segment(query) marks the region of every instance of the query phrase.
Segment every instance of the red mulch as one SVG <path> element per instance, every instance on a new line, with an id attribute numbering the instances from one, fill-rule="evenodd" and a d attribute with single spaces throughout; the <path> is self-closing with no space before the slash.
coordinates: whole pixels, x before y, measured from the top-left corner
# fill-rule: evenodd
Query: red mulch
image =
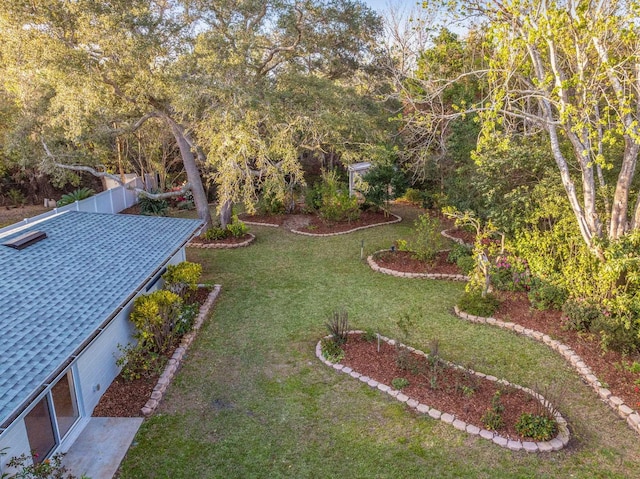
<path id="1" fill-rule="evenodd" d="M 250 239 L 251 235 L 247 233 L 241 237 L 236 237 L 230 236 L 226 238 L 215 240 L 208 240 L 201 237 L 195 237 L 190 241 L 194 243 L 205 244 L 237 244 L 242 243 Z"/>
<path id="2" fill-rule="evenodd" d="M 532 308 L 525 292 L 514 293 L 508 292 L 497 292 L 502 304 L 493 316 L 499 319 L 516 323 L 533 330 L 541 332 L 567 345 L 578 354 L 591 369 L 600 381 L 604 383 L 613 394 L 623 399 L 628 406 L 637 410 L 640 409 L 640 388 L 634 382 L 640 380 L 640 374 L 633 374 L 624 368 L 623 364 L 630 365 L 634 360 L 640 362 L 640 354 L 633 357 L 626 357 L 619 353 L 611 351 L 603 352 L 597 335 L 564 329 L 565 321 L 560 311 L 540 311 Z"/>
<path id="3" fill-rule="evenodd" d="M 300 230 L 315 234 L 324 234 L 344 232 L 360 227 L 386 223 L 396 221 L 396 216 L 386 215 L 382 212 L 376 212 L 367 210 L 362 212 L 357 220 L 346 222 L 326 222 L 316 215 L 309 215 L 309 224 Z"/>
<path id="4" fill-rule="evenodd" d="M 447 234 L 453 237 L 463 240 L 467 244 L 473 244 L 475 241 L 475 233 L 470 232 L 463 229 L 459 229 L 451 229 L 447 231 Z"/>
<path id="5" fill-rule="evenodd" d="M 379 266 L 396 271 L 408 273 L 422 273 L 458 275 L 463 273 L 457 265 L 447 262 L 448 251 L 438 252 L 435 259 L 430 262 L 421 261 L 413 257 L 411 252 L 405 251 L 385 251 L 376 255 L 374 259 Z"/>
<path id="6" fill-rule="evenodd" d="M 139 379 L 129 381 L 124 379 L 119 375 L 104 393 L 92 414 L 95 417 L 138 417 L 142 415 L 141 410 L 148 400 L 160 376 L 161 371 Z M 211 288 L 198 288 L 191 299 L 197 302 L 202 306 L 211 292 Z M 166 353 L 166 357 L 170 358 L 178 343 Z"/>
<path id="7" fill-rule="evenodd" d="M 535 398 L 518 389 L 504 386 L 492 381 L 469 375 L 451 367 L 441 367 L 435 378 L 435 389 L 431 383 L 432 375 L 429 363 L 424 357 L 411 353 L 412 365 L 415 360 L 417 374 L 399 368 L 396 362 L 398 350 L 384 341 L 380 341 L 380 352 L 377 351 L 377 341 L 367 342 L 359 335 L 349 335 L 348 342 L 344 346 L 345 356 L 341 363 L 364 375 L 391 387 L 393 379 L 401 377 L 409 380 L 409 385 L 402 389 L 402 393 L 419 402 L 447 413 L 454 414 L 456 418 L 484 429 L 482 417 L 491 407 L 492 398 L 498 389 L 502 392 L 500 403 L 505 406 L 502 415 L 506 427 L 497 431 L 501 436 L 513 439 L 521 439 L 514 427 L 523 412 L 537 412 Z M 463 393 L 463 385 L 474 390 L 469 396 Z"/>

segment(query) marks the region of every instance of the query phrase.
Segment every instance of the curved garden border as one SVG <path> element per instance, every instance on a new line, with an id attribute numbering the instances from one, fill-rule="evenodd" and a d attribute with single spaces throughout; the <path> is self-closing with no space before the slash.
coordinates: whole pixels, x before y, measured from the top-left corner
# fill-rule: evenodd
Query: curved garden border
<path id="1" fill-rule="evenodd" d="M 465 422 L 448 413 L 444 413 L 436 409 L 420 403 L 399 391 L 392 388 L 339 363 L 334 363 L 325 359 L 322 355 L 321 340 L 316 344 L 316 356 L 325 364 L 338 371 L 346 374 L 386 393 L 392 397 L 423 414 L 427 414 L 434 419 L 450 424 L 457 429 L 493 442 L 502 447 L 515 451 L 523 450 L 527 452 L 543 452 L 558 451 L 568 444 L 570 435 L 566 420 L 556 411 L 555 418 L 558 425 L 558 435 L 549 441 L 542 441 L 538 442 L 513 440 L 503 437 L 493 432 Z M 448 366 L 463 370 L 482 378 L 522 390 L 531 395 L 543 404 L 548 403 L 544 397 L 532 390 L 495 377 L 471 370 L 450 362 L 444 361 Z M 398 345 L 407 349 L 412 352 L 427 357 L 426 353 L 383 336 L 379 338 L 391 345 Z M 361 331 L 350 331 L 349 334 L 363 333 Z"/>
<path id="2" fill-rule="evenodd" d="M 317 237 L 326 237 L 347 234 L 360 230 L 368 229 L 370 228 L 394 224 L 402 221 L 401 217 L 392 213 L 389 214 L 397 219 L 391 221 L 363 226 L 340 232 L 330 233 L 314 233 L 300 230 L 290 229 L 291 232 L 297 234 L 306 236 Z"/>
<path id="3" fill-rule="evenodd" d="M 389 250 L 378 250 L 366 258 L 369 265 L 374 271 L 398 277 L 429 279 L 438 279 L 456 281 L 468 281 L 470 277 L 463 275 L 446 274 L 436 273 L 410 273 L 393 270 L 379 266 L 375 261 L 374 257 L 376 254 Z"/>
<path id="4" fill-rule="evenodd" d="M 449 232 L 456 228 L 448 228 L 450 229 L 443 230 L 441 231 L 441 235 L 448 239 L 453 241 L 459 244 L 464 246 L 473 247 L 473 244 L 466 243 L 465 241 L 460 238 L 451 235 Z"/>
<path id="5" fill-rule="evenodd" d="M 549 336 L 541 332 L 529 329 L 512 322 L 507 322 L 491 317 L 487 318 L 466 313 L 455 306 L 454 310 L 457 316 L 465 320 L 476 323 L 493 325 L 505 329 L 510 330 L 547 345 L 561 355 L 595 391 L 604 403 L 614 410 L 618 416 L 625 420 L 632 430 L 640 435 L 640 414 L 625 404 L 623 400 L 616 396 L 612 395 L 611 391 L 603 387 L 602 384 L 581 357 L 568 346 L 561 342 L 553 339 Z"/>
<path id="6" fill-rule="evenodd" d="M 280 227 L 281 226 L 277 224 L 260 222 L 248 221 L 242 220 L 244 224 L 255 226 L 275 227 L 276 228 Z"/>
<path id="7" fill-rule="evenodd" d="M 194 322 L 192 330 L 184 335 L 165 368 L 145 405 L 141 408 L 141 413 L 146 417 L 150 416 L 158 406 L 181 363 L 184 356 L 215 302 L 221 290 L 221 285 L 214 285 L 205 302 L 201 307 L 199 313 Z"/>
<path id="8" fill-rule="evenodd" d="M 227 244 L 223 243 L 200 243 L 188 242 L 187 247 L 197 248 L 204 249 L 231 249 L 236 248 L 245 247 L 249 245 L 255 241 L 256 237 L 250 233 L 246 233 L 251 237 L 246 240 L 240 243 L 231 243 Z"/>

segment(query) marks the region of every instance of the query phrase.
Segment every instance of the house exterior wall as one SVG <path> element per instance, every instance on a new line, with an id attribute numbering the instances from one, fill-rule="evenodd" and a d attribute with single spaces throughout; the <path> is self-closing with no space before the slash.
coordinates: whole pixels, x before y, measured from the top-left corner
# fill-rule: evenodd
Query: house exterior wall
<path id="1" fill-rule="evenodd" d="M 125 345 L 132 341 L 134 328 L 129 319 L 135 298 L 134 296 L 123 308 L 101 333 L 84 349 L 73 364 L 75 386 L 80 414 L 80 419 L 72 429 L 74 434 L 79 434 L 77 427 L 82 427 L 87 423 L 82 421 L 82 417 L 89 417 L 98 403 L 102 395 L 117 376 L 120 370 L 116 364 L 116 360 L 121 354 L 118 348 L 118 344 Z M 24 421 L 24 416 L 32 409 L 28 407 L 0 436 L 0 451 L 4 450 L 4 454 L 0 456 L 0 474 L 7 471 L 6 464 L 11 458 L 25 454 L 29 456 L 30 448 Z M 163 282 L 158 278 L 164 271 L 164 267 L 157 275 L 151 278 L 141 287 L 139 292 L 135 297 L 149 293 L 160 288 Z M 167 261 L 166 265 L 179 263 L 186 260 L 186 254 L 184 246 Z"/>

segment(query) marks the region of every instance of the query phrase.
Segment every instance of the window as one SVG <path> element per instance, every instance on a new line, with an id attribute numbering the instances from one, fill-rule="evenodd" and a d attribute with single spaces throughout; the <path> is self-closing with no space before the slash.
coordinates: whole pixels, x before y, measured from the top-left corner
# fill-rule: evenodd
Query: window
<path id="1" fill-rule="evenodd" d="M 33 456 L 34 463 L 39 463 L 43 461 L 54 448 L 57 444 L 50 411 L 48 395 L 39 401 L 33 409 L 29 412 L 25 418 L 25 423 L 30 446 Z"/>
<path id="2" fill-rule="evenodd" d="M 65 376 L 60 379 L 53 387 L 51 391 L 60 438 L 64 437 L 71 427 L 79 417 L 79 414 L 74 390 L 73 377 L 71 371 L 68 371 Z"/>

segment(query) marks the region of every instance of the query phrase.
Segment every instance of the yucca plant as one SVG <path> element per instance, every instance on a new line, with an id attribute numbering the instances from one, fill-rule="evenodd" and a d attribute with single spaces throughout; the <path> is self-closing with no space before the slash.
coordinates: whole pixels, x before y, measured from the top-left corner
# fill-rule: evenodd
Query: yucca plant
<path id="1" fill-rule="evenodd" d="M 63 195 L 57 203 L 58 208 L 59 207 L 74 203 L 74 202 L 83 200 L 92 196 L 96 193 L 94 190 L 90 188 L 83 187 L 76 190 L 70 193 Z"/>

